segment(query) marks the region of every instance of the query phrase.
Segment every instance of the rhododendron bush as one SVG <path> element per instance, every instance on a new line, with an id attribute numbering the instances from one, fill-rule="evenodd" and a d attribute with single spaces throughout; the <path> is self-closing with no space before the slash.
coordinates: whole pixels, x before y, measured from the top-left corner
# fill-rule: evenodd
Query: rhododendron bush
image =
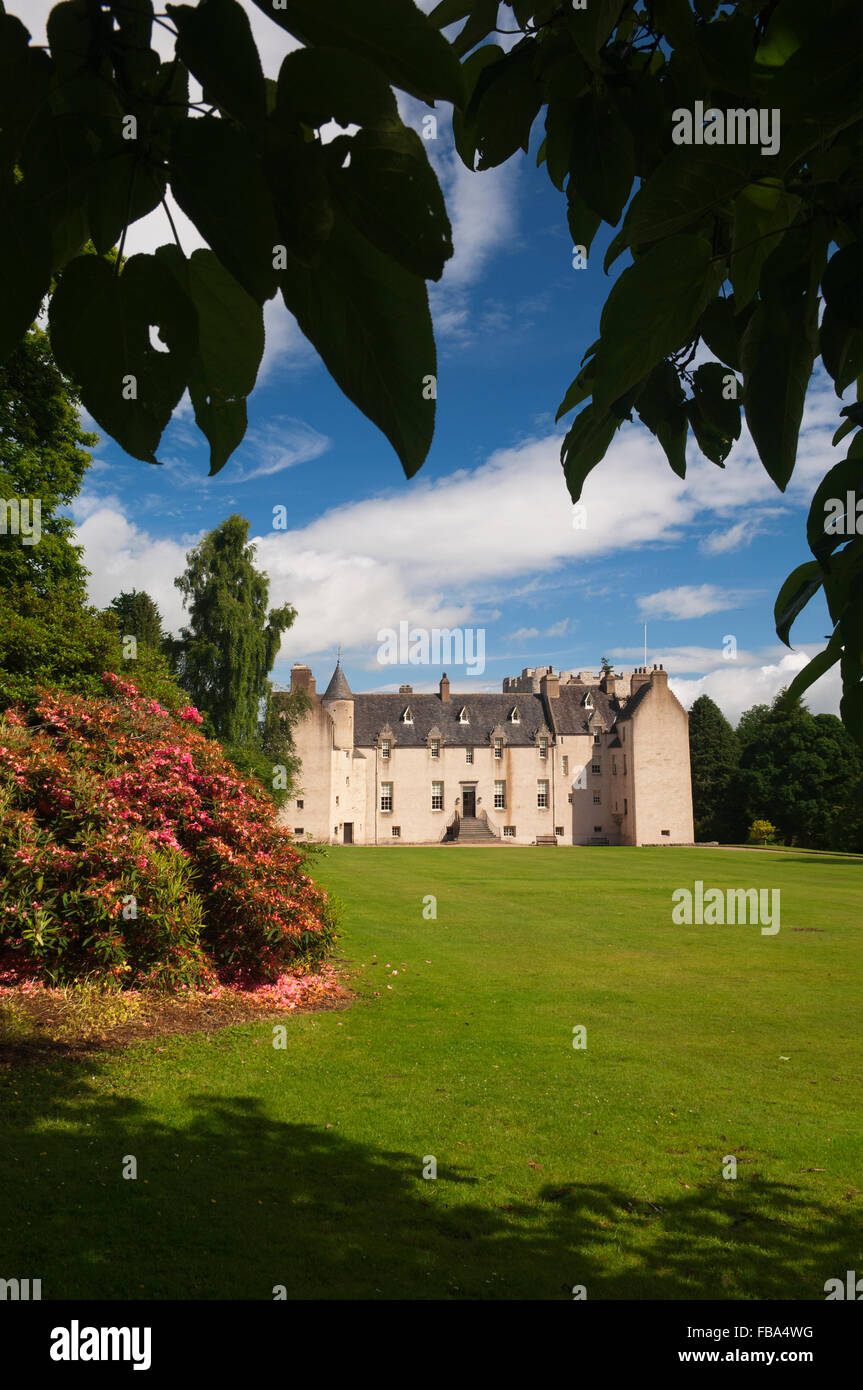
<path id="1" fill-rule="evenodd" d="M 216 744 L 198 732 L 199 712 L 188 705 L 173 715 L 112 673 L 103 675 L 103 699 L 43 690 L 32 708 L 13 707 L 0 722 L 0 946 L 36 977 L 58 983 L 86 976 L 131 987 L 212 986 L 215 982 L 276 980 L 290 964 L 319 962 L 335 938 L 335 917 L 325 895 L 306 874 L 304 856 L 276 823 L 274 806 L 258 786 L 240 776 Z"/>

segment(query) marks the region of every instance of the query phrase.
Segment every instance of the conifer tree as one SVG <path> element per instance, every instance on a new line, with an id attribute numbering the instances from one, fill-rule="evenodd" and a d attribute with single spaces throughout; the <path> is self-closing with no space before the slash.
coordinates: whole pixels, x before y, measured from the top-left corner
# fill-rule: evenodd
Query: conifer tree
<path id="1" fill-rule="evenodd" d="M 689 731 L 692 778 L 695 840 L 727 840 L 733 837 L 729 789 L 739 758 L 739 743 L 733 728 L 712 699 L 703 694 L 694 703 L 690 711 Z"/>

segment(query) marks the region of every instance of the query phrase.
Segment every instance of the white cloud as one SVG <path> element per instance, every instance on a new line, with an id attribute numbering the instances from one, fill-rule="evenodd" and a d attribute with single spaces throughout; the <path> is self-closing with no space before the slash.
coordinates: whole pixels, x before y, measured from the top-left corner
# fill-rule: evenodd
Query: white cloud
<path id="1" fill-rule="evenodd" d="M 709 614 L 741 607 L 751 595 L 749 591 L 724 590 L 713 584 L 705 584 L 698 586 L 681 586 L 660 591 L 638 598 L 638 607 L 642 617 L 678 620 L 699 618 Z"/>
<path id="2" fill-rule="evenodd" d="M 508 640 L 518 641 L 531 639 L 539 636 L 539 629 L 532 627 L 523 627 L 508 635 Z"/>
<path id="3" fill-rule="evenodd" d="M 744 710 L 755 704 L 770 704 L 779 692 L 790 684 L 796 674 L 821 648 L 813 646 L 786 653 L 779 660 L 741 669 L 736 662 L 724 663 L 696 679 L 669 678 L 669 687 L 688 709 L 701 694 L 706 694 L 716 703 L 731 722 L 736 724 Z M 812 713 L 838 713 L 841 684 L 838 666 L 834 666 L 827 674 L 814 683 L 804 695 L 805 702 Z"/>
<path id="4" fill-rule="evenodd" d="M 546 629 L 545 635 L 555 637 L 564 635 L 567 631 L 569 623 L 569 617 L 565 618 Z"/>

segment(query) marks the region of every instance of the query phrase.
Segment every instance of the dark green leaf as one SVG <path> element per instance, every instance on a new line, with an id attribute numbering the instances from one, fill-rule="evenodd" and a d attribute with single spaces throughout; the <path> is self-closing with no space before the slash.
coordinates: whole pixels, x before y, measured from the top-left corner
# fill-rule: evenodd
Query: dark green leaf
<path id="1" fill-rule="evenodd" d="M 452 49 L 437 29 L 411 0 L 375 0 L 373 5 L 360 5 L 353 0 L 285 0 L 274 10 L 269 0 L 254 0 L 259 9 L 307 46 L 329 46 L 347 49 L 375 64 L 394 85 L 429 103 L 442 99 L 458 105 L 462 99 L 461 76 L 457 59 Z"/>
<path id="2" fill-rule="evenodd" d="M 857 241 L 836 251 L 829 261 L 822 279 L 822 289 L 826 304 L 855 329 L 863 329 L 863 245 Z"/>
<path id="3" fill-rule="evenodd" d="M 452 42 L 452 49 L 457 58 L 463 58 L 496 28 L 498 9 L 498 0 L 474 0 L 470 10 L 470 17 L 456 39 Z"/>
<path id="4" fill-rule="evenodd" d="M 808 295 L 787 305 L 773 300 L 759 302 L 744 334 L 741 345 L 741 364 L 744 380 L 744 399 L 747 424 L 764 467 L 780 489 L 785 490 L 795 465 L 799 430 L 816 351 L 816 301 Z"/>
<path id="5" fill-rule="evenodd" d="M 201 84 L 205 101 L 217 106 L 241 121 L 251 123 L 264 120 L 266 116 L 266 97 L 262 67 L 247 14 L 237 0 L 201 0 L 197 6 L 166 4 L 166 10 L 178 29 L 176 55 Z"/>
<path id="6" fill-rule="evenodd" d="M 835 395 L 841 397 L 847 388 L 863 371 L 863 334 L 846 322 L 840 312 L 826 305 L 823 311 L 819 333 L 819 348 L 825 368 L 834 380 Z"/>
<path id="7" fill-rule="evenodd" d="M 727 368 L 717 363 L 705 363 L 695 371 L 693 378 L 695 397 L 704 420 L 714 432 L 727 446 L 722 456 L 723 462 L 734 441 L 740 437 L 741 429 L 740 406 L 737 396 L 739 385 Z"/>
<path id="8" fill-rule="evenodd" d="M 822 562 L 836 549 L 843 544 L 856 527 L 856 518 L 843 524 L 843 530 L 834 529 L 826 530 L 828 521 L 832 523 L 837 514 L 835 508 L 828 505 L 834 500 L 841 505 L 840 515 L 845 517 L 849 492 L 854 499 L 859 495 L 863 496 L 863 461 L 850 455 L 830 469 L 818 485 L 812 500 L 807 522 L 807 541 L 815 557 Z"/>
<path id="9" fill-rule="evenodd" d="M 155 253 L 170 269 L 190 298 L 197 312 L 198 330 L 196 351 L 190 365 L 189 388 L 197 424 L 211 444 L 210 475 L 217 473 L 243 438 L 246 426 L 246 398 L 253 389 L 264 347 L 264 327 L 262 309 L 223 267 L 212 251 L 198 248 L 187 261 L 177 246 L 164 246 Z"/>
<path id="10" fill-rule="evenodd" d="M 822 586 L 823 574 L 821 567 L 816 561 L 808 561 L 795 568 L 785 581 L 777 598 L 774 609 L 774 618 L 777 635 L 786 646 L 790 646 L 790 630 L 796 618 L 803 609 Z"/>
<path id="11" fill-rule="evenodd" d="M 750 184 L 743 188 L 734 201 L 734 221 L 730 262 L 730 278 L 734 287 L 735 299 L 740 308 L 746 307 L 757 291 L 761 270 L 765 261 L 777 247 L 781 237 L 793 222 L 800 205 L 800 198 L 787 194 L 778 181 L 763 180 L 760 184 Z"/>
<path id="12" fill-rule="evenodd" d="M 607 95 L 600 97 L 591 92 L 576 103 L 570 155 L 571 185 L 575 194 L 612 226 L 616 224 L 628 199 L 635 174 L 635 160 L 633 140 L 628 127 L 616 106 Z"/>
<path id="13" fill-rule="evenodd" d="M 609 415 L 598 412 L 595 405 L 591 403 L 576 418 L 565 437 L 561 451 L 561 459 L 568 491 L 574 503 L 579 500 L 586 478 L 590 472 L 604 457 L 619 425 L 620 421 Z"/>
<path id="14" fill-rule="evenodd" d="M 663 361 L 653 369 L 636 402 L 636 410 L 641 420 L 654 435 L 663 449 L 674 472 L 683 479 L 686 474 L 686 447 L 688 431 L 688 418 L 684 403 L 684 394 L 677 372 L 671 362 Z"/>
<path id="15" fill-rule="evenodd" d="M 133 456 L 155 464 L 158 441 L 185 389 L 196 340 L 196 317 L 194 307 L 176 280 L 156 256 L 131 256 L 118 276 L 107 261 L 92 255 L 81 255 L 67 265 L 51 301 L 49 315 L 53 351 L 60 369 L 80 385 L 82 401 L 95 420 Z M 167 351 L 157 350 L 150 342 L 150 325 L 157 327 Z"/>
<path id="16" fill-rule="evenodd" d="M 824 650 L 815 656 L 795 676 L 782 697 L 781 704 L 790 704 L 801 697 L 810 686 L 830 669 L 840 658 L 842 647 L 842 633 L 835 630 Z"/>
<path id="17" fill-rule="evenodd" d="M 48 290 L 53 261 L 50 230 L 39 213 L 26 205 L 21 185 L 12 190 L 0 219 L 0 262 L 7 269 L 0 279 L 0 361 L 6 358 L 17 345 L 36 318 L 44 296 Z"/>
<path id="18" fill-rule="evenodd" d="M 274 264 L 275 248 L 281 241 L 272 200 L 249 136 L 225 120 L 202 118 L 182 122 L 175 130 L 171 185 L 175 198 L 225 266 L 259 303 L 271 297 L 278 287 Z"/>
<path id="19" fill-rule="evenodd" d="M 336 198 L 358 228 L 384 253 L 395 258 L 403 267 L 421 277 L 440 280 L 446 262 L 453 252 L 451 229 L 443 197 L 422 141 L 415 131 L 395 120 L 386 128 L 365 129 L 337 143 L 350 154 L 349 167 L 338 170 L 331 180 Z"/>
<path id="20" fill-rule="evenodd" d="M 713 354 L 735 371 L 740 371 L 740 340 L 751 313 L 748 309 L 738 316 L 735 296 L 718 297 L 706 309 L 699 325 L 699 332 Z"/>
<path id="21" fill-rule="evenodd" d="M 601 317 L 601 340 L 596 359 L 597 383 L 593 399 L 603 411 L 663 359 L 685 346 L 704 308 L 717 291 L 721 273 L 711 261 L 711 244 L 702 238 L 677 236 L 657 244 L 624 270 L 610 292 Z"/>
<path id="22" fill-rule="evenodd" d="M 416 473 L 426 456 L 433 436 L 435 403 L 425 385 L 436 373 L 435 348 L 425 283 L 379 252 L 345 218 L 338 219 L 317 263 L 307 268 L 292 262 L 279 278 L 285 302 L 342 390 L 389 438 L 408 477 Z"/>
<path id="23" fill-rule="evenodd" d="M 746 146 L 717 146 L 701 147 L 679 146 L 668 155 L 632 200 L 622 230 L 628 245 L 637 246 L 669 236 L 698 223 L 705 214 L 723 205 L 750 181 L 752 170 L 759 159 L 758 151 Z"/>
<path id="24" fill-rule="evenodd" d="M 371 63 L 348 50 L 328 48 L 303 48 L 287 54 L 278 73 L 278 109 L 289 111 L 300 121 L 316 129 L 331 119 L 345 127 L 355 123 L 362 126 L 387 124 L 398 116 L 395 96 L 385 76 Z"/>
<path id="25" fill-rule="evenodd" d="M 533 122 L 542 104 L 545 95 L 542 83 L 534 76 L 535 44 L 531 42 L 514 50 L 498 62 L 485 64 L 479 74 L 465 113 L 465 129 L 472 139 L 479 154 L 478 170 L 483 170 L 501 164 L 519 149 L 527 150 Z"/>

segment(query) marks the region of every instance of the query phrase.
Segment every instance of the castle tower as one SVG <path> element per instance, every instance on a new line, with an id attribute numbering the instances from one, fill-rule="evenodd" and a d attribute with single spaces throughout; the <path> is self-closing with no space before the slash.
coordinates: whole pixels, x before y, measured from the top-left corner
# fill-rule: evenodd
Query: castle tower
<path id="1" fill-rule="evenodd" d="M 354 749 L 354 697 L 343 671 L 339 657 L 332 676 L 322 699 L 322 703 L 333 723 L 333 746 L 339 749 Z"/>

